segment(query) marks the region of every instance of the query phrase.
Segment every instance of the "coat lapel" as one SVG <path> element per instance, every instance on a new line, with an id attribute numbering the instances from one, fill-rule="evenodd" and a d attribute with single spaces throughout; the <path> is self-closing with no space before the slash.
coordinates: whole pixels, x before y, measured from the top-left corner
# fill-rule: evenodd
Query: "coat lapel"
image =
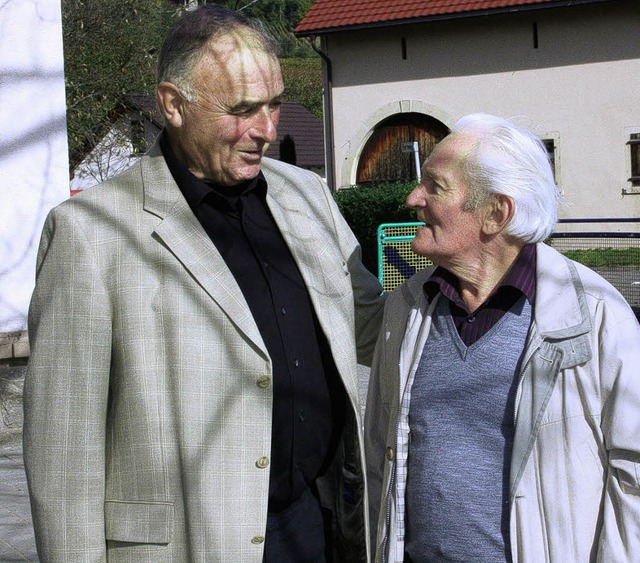
<path id="1" fill-rule="evenodd" d="M 589 361 L 592 355 L 589 334 L 592 329 L 589 312 L 580 278 L 574 265 L 550 247 L 539 242 L 537 246 L 536 279 L 537 283 L 535 309 L 520 380 L 515 425 L 515 434 L 512 451 L 510 485 L 510 499 L 514 500 L 518 485 L 524 472 L 540 430 L 544 414 L 561 371 Z"/>
<path id="2" fill-rule="evenodd" d="M 221 255 L 204 230 L 186 202 L 168 169 L 157 142 L 146 159 L 142 163 L 141 176 L 145 197 L 144 210 L 157 216 L 160 220 L 155 229 L 153 236 L 158 237 L 185 269 L 185 274 L 190 275 L 225 312 L 233 324 L 262 350 L 267 355 L 266 349 L 247 303 L 236 281 Z"/>

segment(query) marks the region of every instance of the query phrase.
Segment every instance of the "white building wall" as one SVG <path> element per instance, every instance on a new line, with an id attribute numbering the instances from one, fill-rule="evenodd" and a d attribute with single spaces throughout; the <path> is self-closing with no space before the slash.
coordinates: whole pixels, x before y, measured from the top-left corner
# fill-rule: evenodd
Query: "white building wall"
<path id="1" fill-rule="evenodd" d="M 160 127 L 145 117 L 140 115 L 140 111 L 128 110 L 123 117 L 116 121 L 104 137 L 76 168 L 70 181 L 70 189 L 72 193 L 93 187 L 123 172 L 135 164 L 144 152 L 135 152 L 142 149 L 134 148 L 132 139 L 131 124 L 132 119 L 142 120 L 147 148 L 151 147 L 161 131 Z"/>
<path id="2" fill-rule="evenodd" d="M 36 250 L 45 217 L 49 209 L 69 196 L 68 168 L 61 21 L 61 9 L 59 0 L 4 0 L 0 6 L 0 153 L 0 334 L 23 331 L 27 325 L 27 310 L 34 283 Z M 6 355 L 0 349 L 0 357 Z"/>
<path id="3" fill-rule="evenodd" d="M 557 179 L 567 201 L 562 217 L 640 217 L 640 195 L 629 195 L 630 158 L 627 143 L 631 131 L 640 131 L 640 4 L 636 2 L 615 3 L 562 11 L 544 10 L 525 15 L 515 15 L 359 32 L 329 36 L 326 43 L 333 65 L 336 167 L 341 188 L 354 184 L 358 159 L 366 141 L 381 118 L 399 111 L 419 111 L 430 114 L 450 126 L 463 114 L 480 111 L 517 119 L 542 138 L 553 138 L 557 144 L 556 163 Z M 402 60 L 402 37 L 406 39 L 407 59 Z M 537 27 L 538 46 L 534 49 L 534 31 Z"/>
<path id="4" fill-rule="evenodd" d="M 137 158 L 133 153 L 133 148 L 130 137 L 128 120 L 122 119 L 112 127 L 105 136 L 74 171 L 73 176 L 70 181 L 70 188 L 72 192 L 80 191 L 94 186 L 124 171 L 133 165 Z"/>

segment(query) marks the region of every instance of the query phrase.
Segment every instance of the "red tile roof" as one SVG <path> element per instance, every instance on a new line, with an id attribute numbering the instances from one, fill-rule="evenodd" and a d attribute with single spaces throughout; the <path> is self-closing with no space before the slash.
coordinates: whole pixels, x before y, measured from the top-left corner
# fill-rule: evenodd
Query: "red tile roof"
<path id="1" fill-rule="evenodd" d="M 296 34 L 307 35 L 352 27 L 360 27 L 387 24 L 403 21 L 449 18 L 477 14 L 572 5 L 609 0 L 317 0 L 295 30 Z"/>

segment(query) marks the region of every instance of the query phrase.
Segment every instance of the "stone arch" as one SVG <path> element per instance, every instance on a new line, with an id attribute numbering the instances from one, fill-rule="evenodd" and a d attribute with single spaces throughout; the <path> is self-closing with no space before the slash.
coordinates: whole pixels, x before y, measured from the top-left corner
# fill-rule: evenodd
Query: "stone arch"
<path id="1" fill-rule="evenodd" d="M 415 178 L 415 167 L 413 153 L 401 153 L 401 142 L 418 141 L 420 148 L 420 162 L 424 161 L 436 143 L 450 131 L 445 123 L 451 121 L 450 117 L 438 109 L 423 102 L 415 100 L 408 100 L 388 104 L 371 115 L 360 132 L 353 138 L 353 143 L 357 150 L 352 152 L 345 161 L 342 174 L 343 184 L 351 185 L 376 181 L 385 181 L 408 180 Z"/>

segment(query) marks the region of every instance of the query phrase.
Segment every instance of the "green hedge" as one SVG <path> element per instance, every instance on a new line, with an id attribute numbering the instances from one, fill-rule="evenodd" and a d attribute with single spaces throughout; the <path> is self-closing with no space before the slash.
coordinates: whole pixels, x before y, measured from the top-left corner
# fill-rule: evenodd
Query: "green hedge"
<path id="1" fill-rule="evenodd" d="M 580 249 L 563 251 L 564 255 L 591 268 L 604 267 L 610 267 L 640 265 L 640 248 L 616 249 L 608 247 L 609 248 Z"/>
<path id="2" fill-rule="evenodd" d="M 353 188 L 340 190 L 334 193 L 334 197 L 344 217 L 362 246 L 363 263 L 371 272 L 377 275 L 378 269 L 377 228 L 382 223 L 415 222 L 417 219 L 414 211 L 406 207 L 405 202 L 407 195 L 415 186 L 415 182 L 381 184 L 370 186 L 357 186 Z"/>

